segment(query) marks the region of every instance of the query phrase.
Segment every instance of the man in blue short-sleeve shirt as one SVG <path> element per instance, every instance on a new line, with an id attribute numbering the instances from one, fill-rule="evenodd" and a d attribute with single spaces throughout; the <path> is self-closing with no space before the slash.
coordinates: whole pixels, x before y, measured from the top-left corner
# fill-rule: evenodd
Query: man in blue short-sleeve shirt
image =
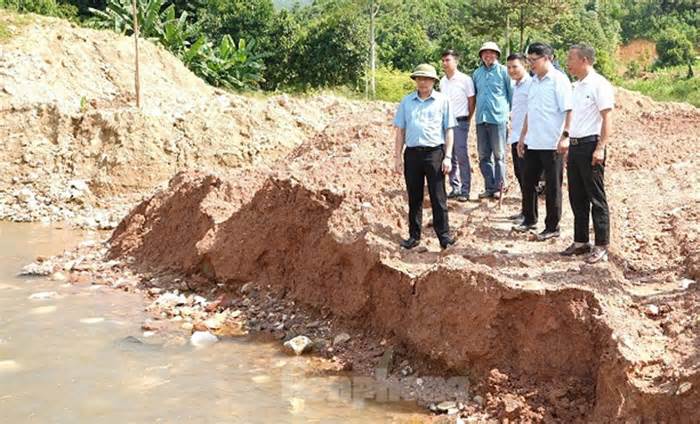
<path id="1" fill-rule="evenodd" d="M 427 64 L 417 66 L 411 77 L 416 83 L 416 90 L 404 97 L 400 103 L 394 120 L 395 130 L 395 170 L 398 174 L 403 171 L 407 190 L 409 205 L 409 238 L 401 242 L 402 247 L 409 249 L 420 245 L 422 220 L 422 209 L 425 181 L 427 182 L 433 215 L 433 226 L 442 249 L 445 249 L 456 241 L 449 235 L 449 231 L 445 177 L 451 170 L 451 155 L 453 144 L 453 128 L 458 126 L 447 97 L 433 89 L 435 83 L 438 79 L 435 68 Z"/>

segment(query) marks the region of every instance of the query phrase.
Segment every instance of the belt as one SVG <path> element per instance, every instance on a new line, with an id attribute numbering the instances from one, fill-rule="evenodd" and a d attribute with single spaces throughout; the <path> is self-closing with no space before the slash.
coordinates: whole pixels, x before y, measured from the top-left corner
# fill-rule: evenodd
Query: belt
<path id="1" fill-rule="evenodd" d="M 600 139 L 598 135 L 590 135 L 592 136 L 588 136 L 579 138 L 575 138 L 571 137 L 570 140 L 570 145 L 575 146 L 581 144 L 591 143 L 596 142 Z"/>
<path id="2" fill-rule="evenodd" d="M 457 121 L 468 121 L 468 116 L 461 116 L 456 118 Z"/>
<path id="3" fill-rule="evenodd" d="M 440 145 L 436 146 L 429 146 L 431 147 L 425 146 L 407 147 L 406 150 L 424 152 L 429 152 L 434 151 L 439 149 L 443 149 L 443 145 Z"/>

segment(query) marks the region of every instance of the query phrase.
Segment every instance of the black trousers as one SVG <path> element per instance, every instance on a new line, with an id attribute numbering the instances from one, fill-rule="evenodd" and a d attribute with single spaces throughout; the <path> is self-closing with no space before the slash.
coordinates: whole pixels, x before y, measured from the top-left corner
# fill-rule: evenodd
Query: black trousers
<path id="1" fill-rule="evenodd" d="M 609 218 L 609 210 L 604 185 L 604 163 L 592 167 L 592 155 L 597 145 L 597 141 L 570 146 L 567 164 L 567 171 L 569 198 L 574 217 L 574 242 L 589 243 L 589 218 L 592 213 L 595 238 L 595 244 L 599 246 L 607 246 L 609 242 L 610 223 Z"/>
<path id="2" fill-rule="evenodd" d="M 522 207 L 525 225 L 536 225 L 538 218 L 536 186 L 543 172 L 545 180 L 546 209 L 545 230 L 550 231 L 558 231 L 562 210 L 563 157 L 555 150 L 536 150 L 526 149 L 524 163 L 524 177 Z"/>
<path id="3" fill-rule="evenodd" d="M 522 195 L 524 192 L 524 186 L 523 188 L 524 180 L 524 158 L 519 158 L 517 151 L 517 143 L 513 143 L 511 149 L 513 166 L 514 174 L 515 175 Z"/>
<path id="4" fill-rule="evenodd" d="M 442 172 L 442 162 L 445 155 L 443 145 L 435 148 L 407 148 L 404 152 L 404 171 L 409 203 L 409 236 L 417 239 L 421 239 L 422 213 L 422 207 L 425 181 L 427 180 L 429 195 L 432 207 L 434 229 L 439 240 L 443 241 L 449 237 L 449 231 L 446 188 L 445 190 L 445 176 Z"/>

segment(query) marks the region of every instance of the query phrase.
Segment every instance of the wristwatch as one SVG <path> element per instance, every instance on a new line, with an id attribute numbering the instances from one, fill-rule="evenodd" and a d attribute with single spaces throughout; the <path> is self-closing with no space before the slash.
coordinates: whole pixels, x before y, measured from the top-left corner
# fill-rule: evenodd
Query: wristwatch
<path id="1" fill-rule="evenodd" d="M 569 132 L 565 130 L 564 132 L 563 130 L 562 136 L 568 138 L 569 138 Z"/>

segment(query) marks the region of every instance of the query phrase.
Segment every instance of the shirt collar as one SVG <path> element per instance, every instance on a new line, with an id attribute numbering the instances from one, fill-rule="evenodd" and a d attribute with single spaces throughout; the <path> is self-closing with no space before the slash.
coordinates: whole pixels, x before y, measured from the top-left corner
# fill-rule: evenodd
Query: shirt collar
<path id="1" fill-rule="evenodd" d="M 453 78 L 449 78 L 445 73 L 445 76 L 446 80 L 451 81 L 457 78 L 461 73 L 457 68 L 454 73 L 452 77 Z"/>
<path id="2" fill-rule="evenodd" d="M 540 79 L 536 74 L 534 78 L 541 82 L 548 78 L 553 80 L 554 72 L 558 72 L 558 70 L 552 66 L 548 72 Z"/>
<path id="3" fill-rule="evenodd" d="M 433 89 L 430 94 L 426 99 L 420 99 L 419 95 L 417 90 L 414 91 L 412 96 L 412 100 L 425 101 L 431 99 L 435 100 L 435 89 Z"/>
<path id="4" fill-rule="evenodd" d="M 523 78 L 521 80 L 516 82 L 516 86 L 520 86 L 525 83 L 529 81 L 532 77 L 528 74 L 530 73 L 525 72 L 525 74 Z"/>
<path id="5" fill-rule="evenodd" d="M 594 68 L 591 68 L 589 72 L 586 76 L 586 77 L 579 81 L 581 83 L 585 83 L 583 84 L 590 82 L 597 77 L 598 73 L 596 72 Z"/>
<path id="6" fill-rule="evenodd" d="M 497 64 L 498 66 L 499 64 L 498 58 L 491 66 L 486 66 L 486 64 L 482 62 L 482 64 L 481 66 L 488 71 L 490 71 L 493 69 L 497 68 Z"/>

